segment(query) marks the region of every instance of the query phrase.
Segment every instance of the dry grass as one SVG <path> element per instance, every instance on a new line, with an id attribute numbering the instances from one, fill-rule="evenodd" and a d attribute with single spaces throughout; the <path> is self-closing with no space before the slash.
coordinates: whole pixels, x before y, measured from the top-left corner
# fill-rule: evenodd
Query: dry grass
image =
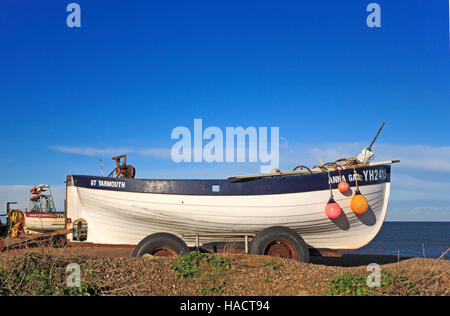
<path id="1" fill-rule="evenodd" d="M 448 261 L 442 260 L 450 250 L 449 248 L 438 258 L 434 260 L 426 259 L 421 260 L 417 259 L 412 266 L 406 273 L 409 275 L 420 291 L 422 295 L 433 296 L 449 296 L 450 282 L 449 276 L 450 274 L 450 265 Z"/>

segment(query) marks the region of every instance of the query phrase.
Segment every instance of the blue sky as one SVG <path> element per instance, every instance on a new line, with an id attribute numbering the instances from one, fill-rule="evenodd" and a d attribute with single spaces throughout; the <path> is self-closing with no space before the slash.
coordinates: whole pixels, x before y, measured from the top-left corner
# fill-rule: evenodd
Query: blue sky
<path id="1" fill-rule="evenodd" d="M 170 138 L 171 130 L 178 126 L 193 127 L 193 118 L 202 118 L 204 126 L 263 126 L 280 128 L 281 144 L 280 156 L 282 169 L 289 169 L 300 163 L 316 164 L 318 160 L 334 160 L 342 156 L 355 155 L 369 142 L 383 121 L 388 123 L 374 148 L 378 159 L 401 159 L 402 163 L 393 167 L 389 220 L 450 220 L 450 143 L 450 81 L 449 4 L 447 0 L 409 1 L 377 1 L 381 7 L 381 28 L 368 28 L 366 7 L 371 1 L 143 1 L 77 1 L 81 7 L 81 28 L 68 28 L 66 22 L 68 1 L 39 1 L 5 0 L 0 3 L 0 107 L 0 140 L 2 172 L 0 179 L 0 208 L 10 198 L 25 195 L 29 184 L 46 183 L 61 187 L 67 174 L 99 174 L 99 153 L 105 154 L 105 169 L 112 169 L 111 156 L 127 151 L 139 177 L 153 178 L 220 177 L 259 170 L 259 164 L 240 164 L 174 163 L 165 155 L 175 141 Z M 56 197 L 62 206 L 63 192 Z"/>

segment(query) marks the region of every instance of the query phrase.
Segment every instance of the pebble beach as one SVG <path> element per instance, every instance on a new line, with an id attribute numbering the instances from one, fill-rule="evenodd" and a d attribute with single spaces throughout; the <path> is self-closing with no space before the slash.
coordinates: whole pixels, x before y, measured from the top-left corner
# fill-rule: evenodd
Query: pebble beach
<path id="1" fill-rule="evenodd" d="M 31 248 L 4 252 L 0 254 L 0 263 L 3 270 L 7 267 L 11 270 L 19 268 L 10 268 L 21 258 L 25 258 L 34 264 L 45 264 L 47 269 L 49 265 L 61 270 L 65 264 L 78 263 L 82 268 L 84 281 L 93 290 L 84 294 L 105 296 L 112 295 L 188 296 L 211 295 L 244 296 L 309 296 L 365 294 L 370 295 L 436 295 L 449 296 L 450 261 L 441 259 L 407 258 L 391 256 L 375 256 L 347 254 L 339 258 L 311 257 L 310 263 L 302 263 L 292 260 L 271 257 L 228 253 L 217 255 L 204 255 L 206 259 L 194 273 L 181 275 L 174 267 L 181 262 L 179 258 L 167 257 L 157 257 L 131 258 L 132 248 L 92 247 L 67 247 L 59 250 L 47 247 Z M 333 285 L 344 276 L 367 277 L 367 266 L 371 263 L 378 263 L 384 272 L 383 277 L 391 279 L 376 290 L 368 289 L 364 293 L 335 290 L 333 294 Z M 2 272 L 1 289 L 5 295 L 19 295 L 30 294 L 29 289 L 20 287 L 4 277 Z M 64 273 L 60 272 L 60 280 L 53 280 L 55 286 L 64 281 Z"/>

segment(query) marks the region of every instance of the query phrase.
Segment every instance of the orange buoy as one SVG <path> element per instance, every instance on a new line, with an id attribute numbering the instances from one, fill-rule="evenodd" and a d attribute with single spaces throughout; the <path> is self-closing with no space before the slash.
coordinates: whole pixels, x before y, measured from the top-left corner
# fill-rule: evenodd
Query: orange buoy
<path id="1" fill-rule="evenodd" d="M 362 215 L 363 214 L 367 211 L 369 207 L 367 199 L 361 194 L 358 186 L 356 169 L 354 169 L 356 188 L 355 194 L 352 198 L 351 203 L 351 208 L 354 213 L 358 215 Z"/>
<path id="2" fill-rule="evenodd" d="M 367 199 L 358 191 L 360 190 L 358 190 L 353 197 L 351 201 L 351 208 L 355 214 L 360 215 L 364 214 L 368 209 L 369 207 Z"/>
<path id="3" fill-rule="evenodd" d="M 338 184 L 338 188 L 341 193 L 346 193 L 349 189 L 350 188 L 348 183 L 346 182 L 341 182 Z"/>
<path id="4" fill-rule="evenodd" d="M 328 218 L 332 219 L 336 219 L 341 216 L 342 210 L 338 203 L 336 203 L 332 197 L 331 197 L 327 204 L 325 208 L 325 212 Z"/>
<path id="5" fill-rule="evenodd" d="M 332 219 L 336 219 L 341 215 L 342 211 L 342 210 L 338 203 L 336 203 L 333 197 L 333 194 L 331 184 L 330 173 L 328 170 L 328 177 L 330 192 L 330 198 L 325 208 L 325 212 L 328 218 Z"/>

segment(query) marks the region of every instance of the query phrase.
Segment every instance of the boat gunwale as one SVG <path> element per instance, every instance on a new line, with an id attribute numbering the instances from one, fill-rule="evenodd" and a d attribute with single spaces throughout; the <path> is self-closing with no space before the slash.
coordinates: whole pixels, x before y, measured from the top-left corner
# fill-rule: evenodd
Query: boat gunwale
<path id="1" fill-rule="evenodd" d="M 327 171 L 322 173 L 304 174 L 299 174 L 284 176 L 280 175 L 272 177 L 265 177 L 254 179 L 234 180 L 236 179 L 167 179 L 163 180 L 155 179 L 128 179 L 81 175 L 73 175 L 67 177 L 67 186 L 72 186 L 97 190 L 103 190 L 120 192 L 175 195 L 204 196 L 233 196 L 287 194 L 291 193 L 310 192 L 324 190 L 329 188 L 328 175 Z M 364 174 L 366 170 L 385 170 L 385 174 L 382 176 L 371 177 L 358 180 L 358 185 L 363 186 L 380 183 L 390 182 L 391 167 L 389 163 L 381 165 L 369 166 L 355 168 L 361 170 Z M 350 185 L 354 185 L 353 169 L 338 170 L 330 171 L 330 175 L 334 180 L 338 176 L 342 176 Z M 331 184 L 333 190 L 337 188 L 338 183 L 333 180 Z"/>

